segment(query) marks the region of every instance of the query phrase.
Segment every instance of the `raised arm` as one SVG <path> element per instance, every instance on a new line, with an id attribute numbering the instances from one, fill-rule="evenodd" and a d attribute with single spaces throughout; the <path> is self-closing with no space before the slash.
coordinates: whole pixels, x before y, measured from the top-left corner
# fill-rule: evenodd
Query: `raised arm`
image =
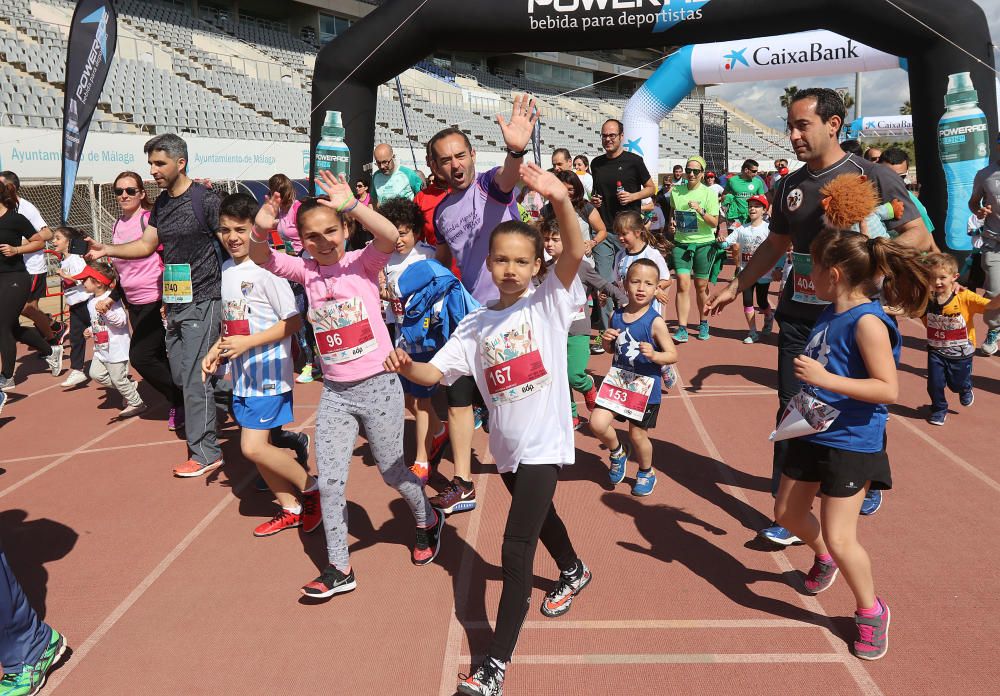
<path id="1" fill-rule="evenodd" d="M 497 114 L 496 119 L 501 130 L 508 152 L 519 152 L 525 150 L 530 140 L 535 124 L 538 120 L 539 116 L 534 99 L 525 94 L 516 96 L 513 102 L 510 121 L 506 122 L 501 114 Z M 508 193 L 514 189 L 519 179 L 519 168 L 524 160 L 521 156 L 516 158 L 508 154 L 501 168 L 495 176 L 494 182 L 501 192 Z"/>
<path id="2" fill-rule="evenodd" d="M 254 227 L 251 233 L 250 258 L 256 265 L 263 267 L 270 259 L 273 253 L 270 244 L 269 236 L 271 231 L 277 228 L 277 217 L 281 202 L 281 194 L 276 192 L 268 197 L 258 211 L 254 223 Z"/>
<path id="3" fill-rule="evenodd" d="M 558 222 L 563 243 L 563 251 L 553 268 L 561 283 L 568 289 L 576 278 L 577 272 L 586 250 L 581 234 L 578 217 L 565 186 L 554 174 L 543 170 L 535 163 L 523 163 L 520 169 L 520 175 L 528 187 L 542 195 L 550 202 Z"/>

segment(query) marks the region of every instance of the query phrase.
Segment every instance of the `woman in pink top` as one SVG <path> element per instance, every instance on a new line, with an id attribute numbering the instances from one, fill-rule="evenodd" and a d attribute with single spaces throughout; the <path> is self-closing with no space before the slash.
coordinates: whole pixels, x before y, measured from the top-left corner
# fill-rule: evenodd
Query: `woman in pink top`
<path id="1" fill-rule="evenodd" d="M 274 194 L 260 209 L 251 238 L 251 260 L 260 266 L 305 288 L 310 303 L 309 316 L 315 331 L 325 381 L 317 418 L 316 442 L 317 466 L 329 564 L 319 577 L 301 588 L 304 595 L 319 598 L 353 590 L 356 584 L 348 553 L 345 491 L 349 468 L 361 424 L 384 482 L 397 489 L 411 509 L 417 525 L 412 561 L 419 566 L 430 563 L 437 555 L 445 515 L 430 506 L 420 481 L 403 462 L 404 396 L 397 375 L 386 373 L 382 365 L 392 346 L 382 315 L 378 279 L 396 245 L 397 228 L 379 213 L 358 203 L 343 175 L 338 180 L 324 170 L 317 183 L 329 195 L 305 200 L 298 211 L 297 221 L 304 247 L 311 259 L 272 253 L 267 237 L 276 225 L 281 196 Z M 370 229 L 374 236 L 373 243 L 358 251 L 345 251 L 344 245 L 348 216 Z"/>
<path id="2" fill-rule="evenodd" d="M 129 354 L 131 364 L 139 374 L 167 399 L 170 405 L 168 428 L 173 431 L 183 425 L 183 401 L 180 389 L 174 384 L 167 359 L 165 344 L 165 331 L 161 315 L 161 300 L 163 261 L 157 252 L 145 258 L 135 259 L 111 259 L 119 275 L 119 284 L 128 312 L 133 334 Z M 113 243 L 120 244 L 139 239 L 148 223 L 152 205 L 148 199 L 140 174 L 126 170 L 117 176 L 113 185 L 115 197 L 120 209 L 120 215 L 113 228 Z"/>

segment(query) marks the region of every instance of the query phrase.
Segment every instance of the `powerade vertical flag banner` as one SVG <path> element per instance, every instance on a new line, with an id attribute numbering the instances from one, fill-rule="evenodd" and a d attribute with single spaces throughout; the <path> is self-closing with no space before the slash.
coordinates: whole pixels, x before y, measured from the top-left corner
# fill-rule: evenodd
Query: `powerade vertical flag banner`
<path id="1" fill-rule="evenodd" d="M 65 76 L 65 94 L 63 114 L 63 160 L 61 181 L 62 189 L 62 221 L 64 225 L 68 219 L 79 165 L 92 116 L 107 77 L 117 40 L 117 16 L 110 0 L 79 0 L 75 10 L 70 29 Z"/>

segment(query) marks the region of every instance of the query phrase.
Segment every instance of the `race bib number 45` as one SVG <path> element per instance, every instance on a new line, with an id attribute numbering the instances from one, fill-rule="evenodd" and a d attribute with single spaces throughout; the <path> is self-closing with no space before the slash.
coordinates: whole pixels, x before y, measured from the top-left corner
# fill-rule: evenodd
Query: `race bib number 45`
<path id="1" fill-rule="evenodd" d="M 343 302 L 330 301 L 315 309 L 311 308 L 310 313 L 315 332 L 317 347 L 323 361 L 332 364 L 337 364 L 352 361 L 374 350 L 378 345 L 372 330 L 364 303 L 360 297 L 355 297 Z"/>
<path id="2" fill-rule="evenodd" d="M 510 403 L 524 398 L 534 393 L 551 381 L 551 377 L 544 366 L 529 323 L 528 322 L 497 335 L 487 337 L 483 342 L 484 372 L 492 403 Z"/>
<path id="3" fill-rule="evenodd" d="M 928 345 L 935 348 L 960 348 L 966 346 L 969 341 L 968 328 L 962 315 L 944 315 L 927 313 L 927 333 Z"/>
<path id="4" fill-rule="evenodd" d="M 612 366 L 598 391 L 597 405 L 631 419 L 639 421 L 643 419 L 654 384 L 654 378 L 647 376 L 641 375 Z"/>
<path id="5" fill-rule="evenodd" d="M 191 269 L 189 264 L 165 264 L 162 285 L 163 303 L 189 303 L 193 301 Z"/>

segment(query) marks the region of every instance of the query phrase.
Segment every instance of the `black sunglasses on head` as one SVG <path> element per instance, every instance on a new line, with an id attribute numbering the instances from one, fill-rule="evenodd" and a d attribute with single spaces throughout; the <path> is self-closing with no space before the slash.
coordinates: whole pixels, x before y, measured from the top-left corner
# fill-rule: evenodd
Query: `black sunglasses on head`
<path id="1" fill-rule="evenodd" d="M 134 187 L 126 187 L 124 188 L 114 188 L 113 191 L 116 196 L 120 196 L 124 193 L 130 196 L 135 196 L 139 191 L 139 189 Z"/>

